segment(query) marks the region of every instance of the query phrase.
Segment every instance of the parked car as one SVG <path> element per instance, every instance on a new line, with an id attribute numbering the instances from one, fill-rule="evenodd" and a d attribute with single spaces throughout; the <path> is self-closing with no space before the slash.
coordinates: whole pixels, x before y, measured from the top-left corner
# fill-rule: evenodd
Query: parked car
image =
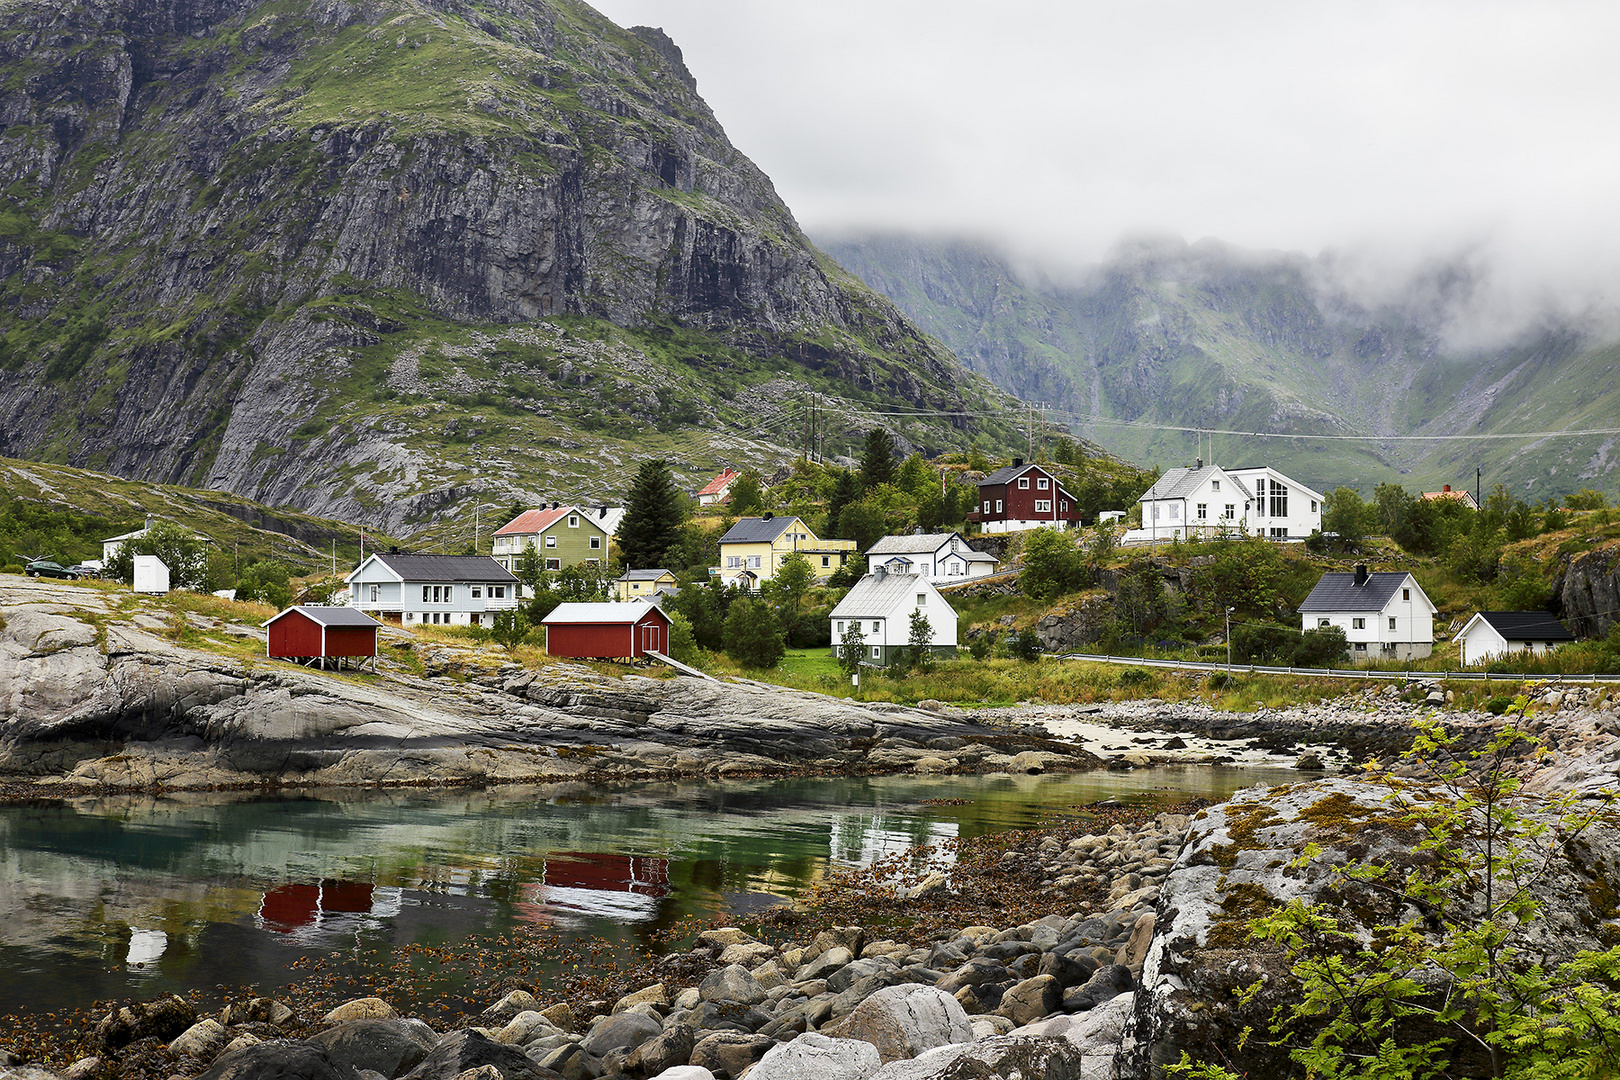
<path id="1" fill-rule="evenodd" d="M 98 565 L 87 563 L 79 563 L 67 568 L 68 572 L 81 578 L 95 578 L 100 576 L 102 568 Z"/>
<path id="2" fill-rule="evenodd" d="M 32 560 L 26 564 L 25 573 L 32 577 L 48 577 L 75 580 L 81 575 L 74 570 L 63 566 L 56 562 L 48 560 Z"/>

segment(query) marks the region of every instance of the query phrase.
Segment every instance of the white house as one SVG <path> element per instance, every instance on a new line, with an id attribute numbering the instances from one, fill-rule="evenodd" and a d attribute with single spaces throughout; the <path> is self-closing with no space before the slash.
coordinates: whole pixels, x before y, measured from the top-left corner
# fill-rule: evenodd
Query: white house
<path id="1" fill-rule="evenodd" d="M 1474 615 L 1455 636 L 1462 649 L 1461 659 L 1465 665 L 1484 663 L 1513 652 L 1547 653 L 1562 644 L 1574 641 L 1575 637 L 1563 624 L 1546 612 L 1480 612 Z"/>
<path id="2" fill-rule="evenodd" d="M 931 628 L 930 649 L 935 656 L 952 657 L 957 653 L 957 617 L 955 611 L 923 574 L 889 574 L 881 568 L 860 578 L 830 614 L 834 656 L 840 655 L 846 638 L 858 625 L 866 651 L 866 662 L 876 666 L 886 666 L 909 644 L 912 614 L 921 609 Z"/>
<path id="3" fill-rule="evenodd" d="M 1224 534 L 1262 536 L 1278 540 L 1302 539 L 1321 529 L 1322 495 L 1270 467 L 1231 469 L 1199 463 L 1195 466 L 1168 469 L 1138 500 L 1142 507 L 1142 526 L 1126 536 L 1127 544 L 1212 537 Z"/>
<path id="4" fill-rule="evenodd" d="M 865 552 L 869 572 L 881 566 L 890 574 L 921 574 L 935 584 L 967 580 L 996 573 L 997 560 L 990 554 L 973 550 L 958 532 L 885 536 Z"/>
<path id="5" fill-rule="evenodd" d="M 1350 659 L 1359 661 L 1420 659 L 1431 655 L 1433 644 L 1433 617 L 1437 609 L 1409 572 L 1368 573 L 1365 565 L 1358 565 L 1354 573 L 1326 572 L 1300 607 L 1303 630 L 1337 626 L 1345 631 Z"/>
<path id="6" fill-rule="evenodd" d="M 109 564 L 116 558 L 119 548 L 126 542 L 137 540 L 145 537 L 152 526 L 152 517 L 147 517 L 144 526 L 139 529 L 102 540 L 101 542 L 103 550 L 101 562 L 103 566 Z"/>
<path id="7" fill-rule="evenodd" d="M 489 556 L 380 553 L 371 555 L 345 579 L 349 589 L 349 606 L 379 618 L 406 624 L 490 626 L 495 612 L 515 608 L 518 602 L 518 580 Z"/>

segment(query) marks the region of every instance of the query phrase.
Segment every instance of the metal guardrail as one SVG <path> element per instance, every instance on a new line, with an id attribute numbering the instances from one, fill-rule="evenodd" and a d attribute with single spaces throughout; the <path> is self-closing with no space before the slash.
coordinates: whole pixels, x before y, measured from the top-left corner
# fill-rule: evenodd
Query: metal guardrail
<path id="1" fill-rule="evenodd" d="M 1620 674 L 1539 675 L 1481 672 L 1457 672 L 1318 669 L 1261 665 L 1233 665 L 1152 658 L 1073 653 L 1057 655 L 1056 659 L 1211 672 L 1252 673 L 1362 679 L 1407 680 L 1419 679 L 1426 680 L 1526 681 L 1599 683 L 1620 682 Z"/>

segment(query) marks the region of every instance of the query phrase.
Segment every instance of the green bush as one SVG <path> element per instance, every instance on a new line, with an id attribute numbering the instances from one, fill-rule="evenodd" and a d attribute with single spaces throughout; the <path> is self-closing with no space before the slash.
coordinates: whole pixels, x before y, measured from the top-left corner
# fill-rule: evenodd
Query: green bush
<path id="1" fill-rule="evenodd" d="M 20 564 L 13 563 L 0 566 L 0 573 L 21 575 L 24 571 L 24 567 Z"/>
<path id="2" fill-rule="evenodd" d="M 1490 698 L 1483 702 L 1481 707 L 1486 711 L 1495 716 L 1500 716 L 1507 712 L 1513 703 L 1512 699 L 1501 694 Z"/>

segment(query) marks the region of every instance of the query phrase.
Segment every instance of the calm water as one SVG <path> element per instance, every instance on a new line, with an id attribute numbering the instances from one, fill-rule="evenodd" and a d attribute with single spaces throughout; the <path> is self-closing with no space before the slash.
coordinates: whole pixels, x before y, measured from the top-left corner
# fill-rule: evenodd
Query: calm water
<path id="1" fill-rule="evenodd" d="M 1175 801 L 1194 796 L 1219 798 L 1250 784 L 1279 782 L 1298 775 L 1278 768 L 1189 768 L 1047 777 L 907 777 L 645 785 L 629 790 L 500 788 L 488 791 L 340 792 L 289 800 L 217 795 L 81 800 L 44 806 L 0 806 L 0 1013 L 52 1010 L 110 998 L 221 985 L 274 987 L 294 978 L 287 966 L 303 954 L 448 943 L 529 923 L 634 944 L 687 916 L 737 916 L 797 896 L 833 866 L 863 864 L 912 845 L 1052 822 L 1102 798 Z M 964 805 L 924 805 L 929 799 L 964 799 Z"/>

